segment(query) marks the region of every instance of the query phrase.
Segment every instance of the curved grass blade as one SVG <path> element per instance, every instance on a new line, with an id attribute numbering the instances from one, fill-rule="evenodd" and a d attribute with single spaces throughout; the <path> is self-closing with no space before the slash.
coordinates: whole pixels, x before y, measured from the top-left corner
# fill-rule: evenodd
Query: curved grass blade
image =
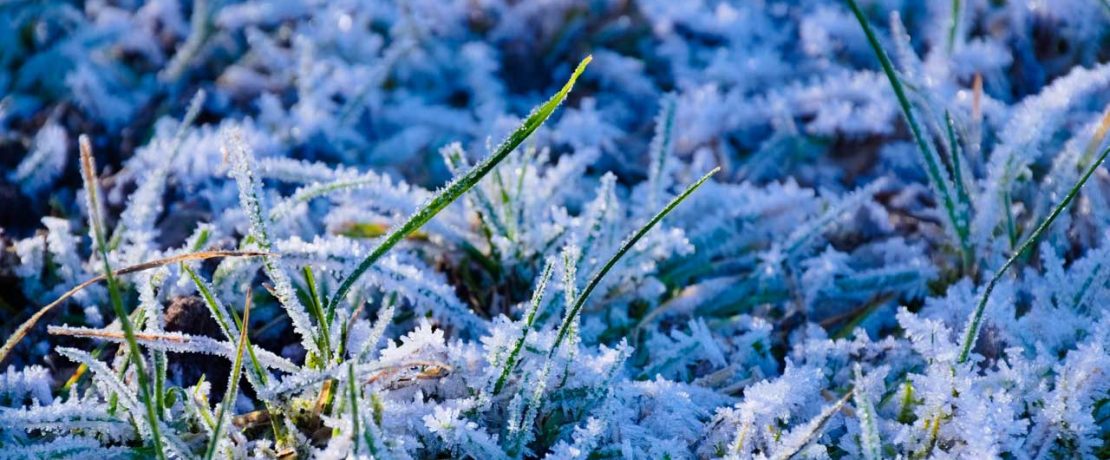
<path id="1" fill-rule="evenodd" d="M 0 349 L 0 364 L 4 361 L 14 347 L 25 337 L 32 327 L 36 325 L 38 321 L 55 307 L 84 289 L 98 282 L 106 280 L 107 276 L 102 274 L 85 281 L 72 288 L 50 303 L 42 307 L 16 329 Z M 110 274 L 115 277 L 147 270 L 175 263 L 194 260 L 204 260 L 213 258 L 234 257 L 255 257 L 264 255 L 267 253 L 256 251 L 207 251 L 203 252 L 178 255 L 134 265 L 117 270 Z"/>
<path id="2" fill-rule="evenodd" d="M 970 316 L 961 341 L 960 351 L 957 362 L 962 364 L 967 360 L 979 334 L 986 305 L 992 291 L 1008 269 L 1013 265 L 1018 258 L 1036 243 L 1053 222 L 1069 205 L 1089 178 L 1110 153 L 1110 146 L 1100 154 L 1100 156 L 1087 169 L 1083 175 L 1069 191 L 1065 197 L 1039 225 L 1029 237 L 1025 240 L 996 272 L 987 284 L 981 297 L 975 309 Z"/>
<path id="3" fill-rule="evenodd" d="M 660 221 L 676 207 L 720 170 L 719 166 L 705 175 L 673 199 L 660 211 L 621 245 L 617 251 L 590 280 L 584 290 L 578 296 L 559 329 L 555 340 L 548 354 L 549 358 L 555 354 L 574 322 L 575 318 L 590 295 L 604 277 L 627 252 Z"/>
<path id="4" fill-rule="evenodd" d="M 406 236 L 419 228 L 474 186 L 499 163 L 547 120 L 568 95 L 577 79 L 592 60 L 592 56 L 587 56 L 577 67 L 561 90 L 543 104 L 536 108 L 522 124 L 500 144 L 492 154 L 461 177 L 454 180 L 425 205 L 418 210 L 404 223 L 392 230 L 342 282 L 328 303 L 328 308 L 338 304 L 363 274 L 379 259 Z"/>

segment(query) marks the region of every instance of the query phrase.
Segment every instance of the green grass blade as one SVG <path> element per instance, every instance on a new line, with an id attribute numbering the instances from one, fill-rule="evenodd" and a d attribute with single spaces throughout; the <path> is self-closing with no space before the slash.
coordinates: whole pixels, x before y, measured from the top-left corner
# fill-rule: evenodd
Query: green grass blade
<path id="1" fill-rule="evenodd" d="M 248 289 L 242 322 L 244 326 L 240 330 L 240 334 L 236 354 L 227 389 L 223 398 L 211 439 L 206 450 L 205 459 L 210 460 L 214 457 L 221 437 L 223 428 L 228 417 L 228 407 L 234 405 L 234 400 L 238 392 L 238 385 L 243 365 L 244 350 L 247 345 L 247 334 L 251 304 L 251 297 Z"/>
<path id="2" fill-rule="evenodd" d="M 165 459 L 159 424 L 159 418 L 155 409 L 151 393 L 151 384 L 144 368 L 142 354 L 135 338 L 134 326 L 124 308 L 119 284 L 113 273 L 109 259 L 103 219 L 100 213 L 100 204 L 96 179 L 96 169 L 90 141 L 86 135 L 81 135 L 79 141 L 82 175 L 87 195 L 90 221 L 96 248 L 100 255 L 113 309 L 119 320 L 128 344 L 128 350 L 133 363 L 136 367 L 136 374 L 151 433 L 155 455 L 160 459 Z"/>
<path id="3" fill-rule="evenodd" d="M 855 0 L 846 0 L 849 6 L 860 24 L 894 91 L 902 112 L 925 162 L 927 174 L 939 193 L 949 221 L 957 235 L 961 251 L 966 254 L 972 252 L 970 241 L 969 222 L 965 219 L 961 219 L 958 207 L 948 187 L 948 180 L 943 174 L 935 151 L 931 148 L 923 130 L 917 120 L 905 89 L 895 70 L 892 62 L 882 47 L 870 24 L 857 4 Z"/>
<path id="4" fill-rule="evenodd" d="M 962 11 L 962 0 L 951 0 L 951 14 L 947 39 L 947 50 L 950 54 L 954 49 L 955 41 L 959 26 L 960 20 L 960 15 Z"/>
<path id="5" fill-rule="evenodd" d="M 536 314 L 542 301 L 546 286 L 552 274 L 554 265 L 554 261 L 548 261 L 545 265 L 545 267 L 531 298 L 529 310 L 525 318 L 521 334 L 514 345 L 494 386 L 493 393 L 495 395 L 499 394 L 502 390 L 507 380 L 509 375 L 514 367 L 533 323 Z"/>
<path id="6" fill-rule="evenodd" d="M 1069 205 L 1089 178 L 1110 153 L 1110 148 L 1106 148 L 1100 155 L 1095 162 L 1091 164 L 1075 185 L 1071 188 L 1066 196 L 1038 226 L 1030 236 L 1025 240 L 996 272 L 987 284 L 980 300 L 970 316 L 961 341 L 960 351 L 957 362 L 962 363 L 966 362 L 979 334 L 986 305 L 990 295 L 1007 270 L 1012 266 L 1019 257 L 1035 244 L 1054 221 Z"/>
<path id="7" fill-rule="evenodd" d="M 956 134 L 954 121 L 950 113 L 946 110 L 945 115 L 946 132 L 951 159 L 953 180 L 957 198 L 959 202 L 959 217 L 964 222 L 970 222 L 968 214 L 972 208 L 971 199 L 967 189 L 963 172 L 964 164 L 962 160 L 963 153 Z M 974 256 L 970 250 L 964 250 L 962 256 L 964 273 L 970 273 Z"/>
<path id="8" fill-rule="evenodd" d="M 604 277 L 626 253 L 662 219 L 719 171 L 721 167 L 717 167 L 705 175 L 673 199 L 660 211 L 630 237 L 624 241 L 617 251 L 590 280 L 585 288 L 577 297 L 573 306 L 566 316 L 558 331 L 555 341 L 549 352 L 549 357 L 554 355 L 569 331 L 575 318 L 588 298 Z"/>
<path id="9" fill-rule="evenodd" d="M 199 276 L 192 268 L 183 263 L 181 267 L 193 282 L 205 304 L 225 335 L 229 338 L 237 336 L 238 332 L 232 323 L 228 321 L 228 315 L 223 306 L 214 295 L 211 288 L 206 281 Z"/>
<path id="10" fill-rule="evenodd" d="M 308 306 L 312 314 L 315 316 L 320 328 L 320 342 L 323 353 L 322 358 L 329 363 L 331 359 L 332 350 L 330 342 L 330 330 L 329 325 L 331 320 L 334 316 L 334 305 L 329 306 L 326 313 L 320 298 L 314 274 L 310 265 L 304 265 L 302 269 L 307 287 L 309 299 Z"/>
<path id="11" fill-rule="evenodd" d="M 342 282 L 328 304 L 329 308 L 343 299 L 360 277 L 380 258 L 407 235 L 416 230 L 474 186 L 499 163 L 547 120 L 568 95 L 577 79 L 592 59 L 588 55 L 577 67 L 561 90 L 546 102 L 534 110 L 524 122 L 498 146 L 494 152 L 464 175 L 454 180 L 430 201 L 414 213 L 406 222 L 392 230 Z"/>

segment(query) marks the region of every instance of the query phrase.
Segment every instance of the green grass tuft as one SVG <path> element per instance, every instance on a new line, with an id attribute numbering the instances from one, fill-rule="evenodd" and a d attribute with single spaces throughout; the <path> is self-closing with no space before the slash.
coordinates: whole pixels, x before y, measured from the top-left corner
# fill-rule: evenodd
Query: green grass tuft
<path id="1" fill-rule="evenodd" d="M 554 354 L 572 327 L 575 318 L 590 295 L 604 277 L 626 253 L 662 219 L 719 171 L 721 167 L 716 167 L 673 199 L 660 211 L 623 243 L 617 251 L 590 280 L 584 290 L 576 296 L 575 302 L 567 314 L 557 333 L 556 339 L 549 352 L 549 357 Z"/>

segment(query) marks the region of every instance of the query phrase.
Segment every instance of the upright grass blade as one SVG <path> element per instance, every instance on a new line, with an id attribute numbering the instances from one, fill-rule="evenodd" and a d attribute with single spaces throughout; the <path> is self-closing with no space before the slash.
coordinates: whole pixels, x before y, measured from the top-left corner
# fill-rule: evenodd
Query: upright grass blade
<path id="1" fill-rule="evenodd" d="M 151 392 L 151 384 L 145 371 L 141 351 L 136 341 L 134 328 L 127 313 L 124 309 L 120 288 L 110 264 L 100 208 L 100 204 L 96 182 L 96 169 L 89 138 L 83 134 L 79 139 L 82 176 L 87 195 L 90 221 L 95 244 L 102 260 L 104 275 L 108 285 L 111 302 L 127 340 L 129 353 L 134 365 L 152 438 L 155 456 L 160 459 L 165 459 L 158 418 Z"/>
<path id="2" fill-rule="evenodd" d="M 543 298 L 547 283 L 553 271 L 554 261 L 548 261 L 534 291 L 530 302 L 530 306 L 525 318 L 521 333 L 505 362 L 502 370 L 493 388 L 493 394 L 496 395 L 501 392 L 514 366 L 531 328 L 535 317 Z"/>
<path id="3" fill-rule="evenodd" d="M 945 113 L 946 133 L 949 146 L 949 154 L 951 157 L 951 165 L 954 185 L 960 208 L 960 216 L 965 222 L 969 221 L 967 213 L 972 208 L 971 199 L 967 189 L 963 170 L 965 166 L 962 160 L 963 156 L 963 152 L 956 135 L 954 119 L 947 110 Z M 964 273 L 970 273 L 974 261 L 972 252 L 969 250 L 963 252 L 962 257 Z"/>
<path id="4" fill-rule="evenodd" d="M 960 22 L 960 15 L 962 11 L 962 0 L 951 0 L 951 13 L 947 39 L 947 50 L 950 54 L 954 49 L 955 41 Z"/>
<path id="5" fill-rule="evenodd" d="M 330 309 L 325 313 L 319 294 L 316 280 L 310 265 L 305 265 L 302 269 L 306 285 L 308 290 L 307 294 L 310 298 L 308 303 L 311 313 L 315 316 L 320 329 L 320 345 L 323 352 L 322 358 L 327 362 L 331 361 L 332 350 L 330 342 L 330 323 L 334 315 L 334 309 Z"/>
<path id="6" fill-rule="evenodd" d="M 673 199 L 660 211 L 630 237 L 624 241 L 617 251 L 590 280 L 584 289 L 578 296 L 559 329 L 555 340 L 548 354 L 549 359 L 556 352 L 570 330 L 575 318 L 588 298 L 604 277 L 627 252 L 660 221 L 676 207 L 720 170 L 719 166 L 705 175 Z"/>
<path id="7" fill-rule="evenodd" d="M 665 172 L 666 159 L 670 154 L 673 147 L 673 134 L 677 102 L 674 94 L 668 94 L 662 99 L 660 110 L 656 118 L 655 132 L 649 147 L 649 163 L 648 176 L 649 190 L 648 205 L 652 208 L 656 207 L 663 192 L 664 183 L 663 176 Z"/>
<path id="8" fill-rule="evenodd" d="M 261 180 L 252 166 L 253 152 L 244 140 L 242 133 L 237 127 L 225 132 L 223 148 L 231 166 L 230 174 L 235 180 L 239 193 L 240 206 L 248 219 L 250 231 L 248 236 L 263 251 L 269 252 L 272 245 L 268 221 L 262 202 L 263 192 Z M 271 292 L 289 316 L 294 331 L 298 336 L 309 357 L 309 362 L 318 363 L 318 358 L 323 359 L 325 355 L 320 346 L 321 341 L 316 337 L 318 328 L 313 322 L 292 286 L 292 282 L 279 258 L 269 254 L 262 257 L 262 270 L 272 282 Z"/>
<path id="9" fill-rule="evenodd" d="M 234 405 L 234 399 L 238 392 L 238 383 L 240 378 L 243 361 L 244 350 L 247 344 L 247 336 L 252 297 L 248 288 L 242 321 L 243 326 L 240 330 L 240 335 L 233 365 L 226 392 L 222 401 L 219 413 L 215 422 L 212 437 L 206 450 L 205 459 L 210 460 L 214 457 L 225 425 L 228 418 L 228 407 Z"/>
<path id="10" fill-rule="evenodd" d="M 1099 156 L 1086 170 L 1077 183 L 1071 188 L 1066 196 L 1038 226 L 1030 236 L 1021 244 L 1004 264 L 997 271 L 987 284 L 981 297 L 975 309 L 970 316 L 961 341 L 960 351 L 957 362 L 962 363 L 966 362 L 979 334 L 982 320 L 986 305 L 990 295 L 998 282 L 1019 257 L 1035 244 L 1054 221 L 1074 199 L 1083 185 L 1110 153 L 1110 147 L 1107 147 Z"/>
<path id="11" fill-rule="evenodd" d="M 881 442 L 878 425 L 878 417 L 875 407 L 861 387 L 863 376 L 858 362 L 854 369 L 856 383 L 852 392 L 860 425 L 860 440 L 861 454 L 865 460 L 882 460 Z"/>
<path id="12" fill-rule="evenodd" d="M 925 163 L 927 174 L 939 193 L 949 221 L 958 238 L 961 251 L 969 255 L 972 251 L 970 240 L 969 221 L 961 215 L 967 210 L 961 211 L 948 187 L 948 179 L 944 176 L 935 151 L 931 148 L 924 131 L 915 116 L 904 87 L 894 68 L 892 61 L 883 49 L 869 23 L 855 0 L 847 0 L 848 4 L 861 26 L 889 81 Z"/>
<path id="13" fill-rule="evenodd" d="M 391 231 L 343 281 L 328 303 L 328 309 L 339 303 L 363 274 L 378 260 L 406 236 L 419 228 L 474 186 L 539 127 L 549 117 L 568 95 L 577 79 L 593 58 L 588 55 L 577 67 L 561 90 L 546 102 L 535 109 L 523 123 L 499 145 L 492 154 L 461 177 L 455 179 L 430 201 L 418 210 L 405 222 Z"/>
<path id="14" fill-rule="evenodd" d="M 354 362 L 349 362 L 347 368 L 347 386 L 350 410 L 352 421 L 352 430 L 353 452 L 357 455 L 359 448 L 360 417 L 359 410 L 357 386 L 355 379 Z M 371 451 L 373 446 L 370 444 Z"/>

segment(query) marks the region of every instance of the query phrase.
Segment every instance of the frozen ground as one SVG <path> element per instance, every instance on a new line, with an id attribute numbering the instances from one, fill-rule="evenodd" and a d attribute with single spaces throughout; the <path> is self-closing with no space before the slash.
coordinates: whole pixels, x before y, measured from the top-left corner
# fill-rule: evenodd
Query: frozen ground
<path id="1" fill-rule="evenodd" d="M 1110 452 L 1110 179 L 1104 160 L 1110 123 L 1110 4 L 1101 0 L 802 1 L 541 0 L 77 2 L 0 0 L 0 287 L 0 458 L 230 457 L 373 458 L 1106 458 Z"/>

